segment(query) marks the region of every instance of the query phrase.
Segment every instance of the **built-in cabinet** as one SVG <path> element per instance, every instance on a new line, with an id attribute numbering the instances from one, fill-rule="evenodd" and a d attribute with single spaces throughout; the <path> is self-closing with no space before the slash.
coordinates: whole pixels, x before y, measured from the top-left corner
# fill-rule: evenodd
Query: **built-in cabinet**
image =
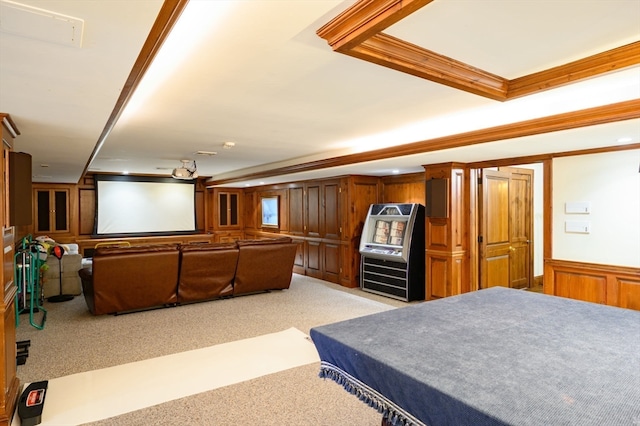
<path id="1" fill-rule="evenodd" d="M 15 327 L 16 317 L 15 296 L 17 291 L 17 287 L 13 279 L 13 262 L 15 253 L 14 246 L 16 240 L 15 227 L 10 225 L 9 190 L 9 153 L 13 148 L 15 138 L 20 134 L 8 114 L 0 113 L 0 119 L 3 123 L 0 127 L 0 135 L 2 142 L 2 162 L 0 162 L 0 174 L 2 178 L 2 193 L 0 197 L 0 217 L 2 224 L 3 261 L 0 270 L 0 279 L 2 283 L 2 302 L 0 306 L 0 331 L 2 335 L 3 348 L 0 352 L 0 363 L 2 367 L 0 378 L 2 389 L 0 393 L 0 425 L 9 424 L 14 413 L 20 385 L 17 375 L 16 358 L 16 331 Z"/>
<path id="2" fill-rule="evenodd" d="M 216 242 L 231 242 L 243 238 L 242 225 L 242 218 L 243 214 L 242 205 L 243 195 L 242 190 L 224 189 L 215 188 L 211 190 L 211 195 L 213 199 L 213 205 L 214 217 L 212 233 Z"/>
<path id="3" fill-rule="evenodd" d="M 70 192 L 68 188 L 57 188 L 45 189 L 39 188 L 34 190 L 35 212 L 35 232 L 39 234 L 46 233 L 54 234 L 57 233 L 66 233 L 70 232 Z"/>
<path id="4" fill-rule="evenodd" d="M 350 287 L 357 287 L 359 283 L 359 239 L 369 206 L 378 201 L 378 178 L 362 176 L 348 176 L 323 180 L 307 181 L 245 189 L 244 230 L 245 238 L 263 238 L 278 235 L 288 235 L 299 245 L 294 264 L 294 272 Z M 280 222 L 278 228 L 262 228 L 257 219 L 262 197 L 278 197 L 279 202 Z"/>

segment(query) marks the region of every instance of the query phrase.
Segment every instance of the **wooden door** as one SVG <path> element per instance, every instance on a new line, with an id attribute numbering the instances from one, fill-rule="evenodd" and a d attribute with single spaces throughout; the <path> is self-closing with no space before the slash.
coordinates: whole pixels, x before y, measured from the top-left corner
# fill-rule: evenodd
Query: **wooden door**
<path id="1" fill-rule="evenodd" d="M 509 173 L 485 170 L 482 177 L 481 194 L 479 198 L 482 202 L 481 217 L 481 237 L 480 288 L 499 286 L 509 287 L 510 252 L 509 223 Z"/>
<path id="2" fill-rule="evenodd" d="M 533 263 L 531 242 L 533 234 L 532 227 L 532 188 L 533 170 L 508 168 L 501 168 L 498 170 L 510 172 L 509 193 L 510 215 L 510 287 L 515 288 L 528 288 L 532 285 Z"/>
<path id="3" fill-rule="evenodd" d="M 532 215 L 532 186 L 533 170 L 502 168 L 497 171 L 484 169 L 479 197 L 481 206 L 480 211 L 480 288 L 499 286 L 515 288 L 528 288 L 532 280 Z"/>

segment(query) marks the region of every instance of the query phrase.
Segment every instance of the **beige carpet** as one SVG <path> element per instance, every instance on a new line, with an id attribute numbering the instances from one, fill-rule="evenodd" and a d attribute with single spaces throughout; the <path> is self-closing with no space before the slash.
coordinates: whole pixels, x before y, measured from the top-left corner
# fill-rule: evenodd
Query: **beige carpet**
<path id="1" fill-rule="evenodd" d="M 101 420 L 144 408 L 266 375 L 320 361 L 315 348 L 307 335 L 294 328 L 284 331 L 209 347 L 71 375 L 49 381 L 42 418 L 42 425 L 71 425 Z M 13 424 L 19 426 L 18 418 L 14 418 Z"/>
<path id="2" fill-rule="evenodd" d="M 44 302 L 49 312 L 44 330 L 36 330 L 28 324 L 28 318 L 23 318 L 17 330 L 17 340 L 32 340 L 26 364 L 18 367 L 18 377 L 22 383 L 54 379 L 209 347 L 280 332 L 292 327 L 307 335 L 311 327 L 401 307 L 406 303 L 294 274 L 291 289 L 118 316 L 90 316 L 82 295 L 69 302 L 54 304 Z M 165 425 L 306 425 L 324 425 L 347 424 L 351 426 L 380 426 L 381 415 L 331 381 L 318 379 L 319 362 L 314 362 L 172 400 L 91 423 L 92 426 Z M 164 391 L 169 392 L 182 381 L 189 382 L 189 376 L 156 385 Z M 217 361 L 213 360 L 205 368 L 216 366 Z M 45 410 L 51 402 L 46 399 Z"/>

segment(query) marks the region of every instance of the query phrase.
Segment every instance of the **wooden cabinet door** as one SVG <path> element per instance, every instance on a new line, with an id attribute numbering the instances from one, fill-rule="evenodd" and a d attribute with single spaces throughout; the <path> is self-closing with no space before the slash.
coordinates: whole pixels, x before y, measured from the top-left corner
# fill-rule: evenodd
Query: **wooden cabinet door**
<path id="1" fill-rule="evenodd" d="M 322 214 L 321 210 L 322 204 L 321 195 L 322 193 L 320 184 L 311 184 L 306 187 L 306 193 L 305 202 L 306 200 L 305 214 L 306 236 L 314 238 L 319 238 L 322 236 L 321 231 L 321 218 Z"/>
<path id="2" fill-rule="evenodd" d="M 326 182 L 322 184 L 322 203 L 323 203 L 321 211 L 321 237 L 329 239 L 340 239 L 340 216 L 339 203 L 341 190 L 339 181 L 335 181 L 333 182 Z"/>
<path id="3" fill-rule="evenodd" d="M 218 221 L 218 228 L 236 227 L 240 227 L 240 196 L 239 192 L 219 192 L 217 197 L 218 205 L 217 203 Z"/>
<path id="4" fill-rule="evenodd" d="M 306 250 L 305 251 L 306 256 L 305 265 L 305 269 L 306 275 L 310 276 L 315 278 L 322 279 L 323 275 L 322 271 L 323 269 L 323 263 L 322 265 L 323 258 L 321 250 L 321 242 L 317 241 L 307 240 L 305 243 Z"/>
<path id="5" fill-rule="evenodd" d="M 339 240 L 334 243 L 324 242 L 321 247 L 323 259 L 323 274 L 322 278 L 323 280 L 335 283 L 339 283 L 340 269 L 340 252 L 341 246 Z"/>
<path id="6" fill-rule="evenodd" d="M 69 189 L 35 189 L 35 233 L 56 233 L 69 232 Z"/>
<path id="7" fill-rule="evenodd" d="M 304 209 L 305 204 L 304 201 L 304 186 L 289 188 L 289 231 L 291 235 L 303 236 L 305 232 Z"/>

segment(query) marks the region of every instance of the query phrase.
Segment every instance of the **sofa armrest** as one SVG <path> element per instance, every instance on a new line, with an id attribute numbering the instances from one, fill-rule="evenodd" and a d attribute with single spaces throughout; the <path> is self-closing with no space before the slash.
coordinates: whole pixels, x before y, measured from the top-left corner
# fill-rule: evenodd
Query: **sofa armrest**
<path id="1" fill-rule="evenodd" d="M 88 266 L 77 271 L 81 281 L 83 294 L 88 308 L 91 313 L 95 315 L 94 291 L 93 288 L 93 281 L 92 266 Z"/>

